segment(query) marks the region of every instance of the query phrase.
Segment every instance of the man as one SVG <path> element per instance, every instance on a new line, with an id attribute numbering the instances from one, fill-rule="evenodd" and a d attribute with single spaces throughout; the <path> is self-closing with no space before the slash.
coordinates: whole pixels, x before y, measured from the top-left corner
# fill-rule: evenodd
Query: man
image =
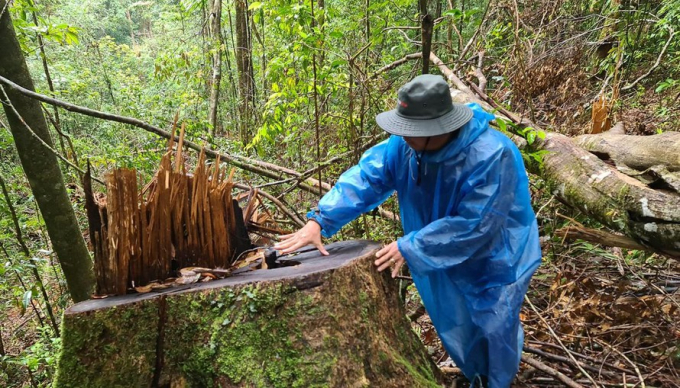
<path id="1" fill-rule="evenodd" d="M 328 255 L 321 242 L 321 234 L 328 238 L 361 213 L 372 210 L 384 201 L 396 190 L 400 205 L 400 213 L 405 235 L 377 252 L 375 264 L 380 271 L 392 266 L 392 277 L 396 276 L 404 261 L 408 264 L 418 291 L 447 352 L 473 384 L 484 383 L 493 388 L 508 388 L 518 370 L 523 343 L 523 333 L 519 319 L 520 308 L 531 277 L 541 260 L 536 219 L 531 207 L 528 180 L 519 151 L 508 138 L 487 125 L 494 117 L 475 104 L 465 105 L 453 104 L 447 83 L 439 75 L 421 75 L 399 89 L 397 109 L 377 115 L 377 125 L 394 136 L 366 151 L 358 164 L 343 174 L 331 191 L 320 200 L 318 209 L 308 215 L 310 221 L 296 233 L 284 236 L 275 248 L 287 253 L 309 244 L 316 245 L 323 255 Z"/>

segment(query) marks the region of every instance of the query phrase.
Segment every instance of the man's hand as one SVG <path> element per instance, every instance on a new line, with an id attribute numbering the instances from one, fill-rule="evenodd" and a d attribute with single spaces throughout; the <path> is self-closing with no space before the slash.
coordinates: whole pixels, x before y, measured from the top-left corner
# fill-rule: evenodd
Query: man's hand
<path id="1" fill-rule="evenodd" d="M 307 245 L 313 245 L 318 248 L 322 255 L 329 255 L 329 254 L 324 247 L 321 241 L 321 228 L 319 224 L 313 221 L 308 221 L 306 225 L 296 232 L 288 235 L 284 235 L 280 237 L 282 241 L 274 245 L 274 249 L 280 250 L 282 254 L 287 254 Z"/>
<path id="2" fill-rule="evenodd" d="M 393 265 L 394 267 L 391 274 L 394 279 L 399 273 L 400 268 L 405 264 L 405 260 L 399 251 L 398 248 L 397 242 L 395 241 L 384 247 L 376 253 L 376 259 L 374 263 L 378 270 L 380 272 L 384 270 Z"/>

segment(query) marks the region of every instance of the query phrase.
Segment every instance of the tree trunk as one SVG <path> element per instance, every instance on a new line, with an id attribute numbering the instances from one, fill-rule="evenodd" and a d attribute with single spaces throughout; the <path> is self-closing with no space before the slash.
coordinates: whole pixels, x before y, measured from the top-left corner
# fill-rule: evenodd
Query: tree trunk
<path id="1" fill-rule="evenodd" d="M 542 177 L 553 183 L 557 195 L 568 204 L 581 210 L 614 230 L 619 231 L 656 250 L 673 255 L 680 255 L 680 196 L 674 194 L 652 189 L 621 173 L 585 150 L 578 147 L 566 136 L 552 133 L 548 133 L 545 141 L 534 143 L 533 148 L 548 151 L 543 160 Z"/>
<path id="2" fill-rule="evenodd" d="M 575 138 L 576 144 L 596 155 L 601 159 L 613 162 L 619 171 L 635 178 L 652 188 L 661 188 L 680 193 L 680 132 L 666 132 L 661 134 L 649 136 L 635 136 L 606 132 L 598 135 L 585 135 Z"/>
<path id="3" fill-rule="evenodd" d="M 52 143 L 39 101 L 27 97 L 12 89 L 5 88 L 9 101 L 4 101 L 4 108 L 22 165 L 44 219 L 46 227 L 54 249 L 58 256 L 65 275 L 70 293 L 74 301 L 81 301 L 89 298 L 94 285 L 93 265 L 79 227 L 63 182 L 63 178 L 56 157 L 37 137 L 52 147 Z M 0 45 L 4 53 L 0 56 L 0 75 L 5 77 L 30 90 L 34 89 L 30 75 L 14 31 L 9 12 L 5 11 L 0 18 Z M 0 0 L 0 9 L 4 9 L 7 0 Z M 0 99 L 5 100 L 4 94 L 0 94 Z"/>
<path id="4" fill-rule="evenodd" d="M 63 349 L 59 359 L 56 386 L 60 388 L 82 386 L 85 381 L 89 387 L 142 386 L 300 387 L 317 386 L 340 387 L 372 386 L 383 387 L 439 387 L 439 371 L 412 330 L 398 295 L 398 284 L 385 273 L 378 273 L 371 263 L 379 244 L 366 241 L 351 241 L 328 245 L 330 256 L 322 256 L 315 250 L 290 258 L 279 259 L 279 263 L 300 264 L 272 269 L 241 272 L 222 280 L 183 286 L 161 294 L 148 293 L 92 300 L 75 305 L 65 312 L 63 324 Z"/>
<path id="5" fill-rule="evenodd" d="M 236 33 L 237 37 L 236 48 L 236 59 L 239 76 L 239 108 L 240 118 L 239 123 L 241 140 L 244 144 L 250 142 L 250 132 L 248 127 L 252 113 L 249 108 L 253 106 L 254 102 L 254 83 L 252 66 L 250 33 L 248 27 L 248 17 L 247 2 L 244 0 L 235 0 Z"/>
<path id="6" fill-rule="evenodd" d="M 428 0 L 419 0 L 419 4 L 421 21 L 421 27 L 422 59 L 422 74 L 429 74 L 430 55 L 431 49 L 433 31 L 434 21 L 432 16 L 428 12 Z"/>
<path id="7" fill-rule="evenodd" d="M 213 52 L 212 57 L 212 72 L 211 87 L 209 101 L 209 115 L 208 119 L 210 126 L 210 130 L 213 137 L 218 131 L 218 124 L 217 120 L 219 96 L 220 92 L 223 45 L 223 41 L 221 29 L 221 20 L 222 0 L 214 0 L 211 15 L 210 32 Z"/>

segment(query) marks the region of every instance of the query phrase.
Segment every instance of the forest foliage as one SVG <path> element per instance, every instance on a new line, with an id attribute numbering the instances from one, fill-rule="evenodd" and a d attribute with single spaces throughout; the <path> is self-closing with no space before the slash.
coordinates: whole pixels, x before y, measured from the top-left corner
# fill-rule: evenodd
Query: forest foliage
<path id="1" fill-rule="evenodd" d="M 421 50 L 419 2 L 406 0 L 231 1 L 179 0 L 14 0 L 8 8 L 38 92 L 85 107 L 131 117 L 168 129 L 176 112 L 186 127 L 186 138 L 225 153 L 252 157 L 303 172 L 338 155 L 348 156 L 320 170 L 319 176 L 330 183 L 359 158 L 364 148 L 386 138 L 373 121 L 377 113 L 394 108 L 397 87 L 422 71 L 419 58 L 385 70 L 385 66 Z M 617 117 L 628 120 L 632 133 L 647 134 L 677 130 L 677 109 L 680 93 L 680 0 L 534 0 L 429 0 L 428 10 L 435 22 L 432 49 L 449 67 L 470 80 L 478 66 L 488 78 L 487 93 L 503 106 L 552 130 L 572 135 L 587 131 L 593 103 L 600 96 L 621 93 L 613 108 Z M 8 190 L 0 205 L 0 386 L 49 386 L 59 348 L 58 322 L 61 312 L 71 304 L 32 194 L 22 171 L 5 118 L 0 115 L 0 174 Z M 95 176 L 102 176 L 113 167 L 135 167 L 148 182 L 167 146 L 164 139 L 130 126 L 43 106 L 47 117 L 64 135 L 51 126 L 56 150 L 83 169 L 89 160 Z M 389 241 L 400 233 L 395 225 L 369 216 L 345 228 L 343 236 Z M 79 173 L 63 163 L 62 168 L 76 215 L 87 230 Z M 288 193 L 283 198 L 303 215 L 317 198 L 283 183 L 266 187 L 274 194 Z M 211 89 L 219 89 L 217 119 L 213 124 L 209 116 Z M 267 183 L 260 176 L 240 171 L 236 178 L 253 185 Z M 220 16 L 219 33 L 210 30 L 216 14 Z M 48 305 L 54 310 L 54 323 L 48 315 Z M 11 212 L 16 212 L 20 238 Z M 529 130 L 525 137 L 541 136 Z M 630 260 L 645 256 L 635 252 Z M 390 210 L 399 212 L 392 200 Z"/>

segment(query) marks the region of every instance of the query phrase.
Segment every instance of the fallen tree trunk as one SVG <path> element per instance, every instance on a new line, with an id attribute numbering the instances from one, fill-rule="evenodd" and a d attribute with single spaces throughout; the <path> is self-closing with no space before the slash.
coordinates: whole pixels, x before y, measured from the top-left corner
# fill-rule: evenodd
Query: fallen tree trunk
<path id="1" fill-rule="evenodd" d="M 531 164 L 527 166 L 551 184 L 557 197 L 564 203 L 581 211 L 612 229 L 628 236 L 653 250 L 669 255 L 680 256 L 680 196 L 672 192 L 655 190 L 624 174 L 584 149 L 579 147 L 568 137 L 555 133 L 546 132 L 545 140 L 538 139 L 530 145 L 525 145 L 530 152 L 549 151 L 543 156 L 542 163 Z M 460 102 L 490 101 L 487 95 L 477 95 L 447 68 L 435 55 L 431 54 L 431 59 L 454 85 L 458 89 L 451 92 L 454 100 Z M 669 141 L 668 160 L 673 161 L 672 156 L 680 154 L 677 144 Z M 504 111 L 504 116 L 517 124 L 528 125 L 525 120 L 518 119 L 517 115 Z M 541 130 L 538 126 L 532 125 L 537 130 Z M 671 135 L 666 135 L 666 140 L 670 139 Z"/>
<path id="2" fill-rule="evenodd" d="M 541 176 L 553 184 L 555 194 L 568 205 L 575 207 L 611 228 L 633 238 L 644 245 L 664 253 L 676 256 L 680 256 L 680 197 L 674 194 L 650 189 L 613 168 L 585 150 L 578 147 L 567 137 L 559 134 L 547 133 L 544 141 L 535 142 L 531 147 L 535 150 L 544 150 L 549 152 L 543 157 L 543 165 L 540 169 Z"/>
<path id="3" fill-rule="evenodd" d="M 670 132 L 649 136 L 635 136 L 605 132 L 597 135 L 583 135 L 575 138 L 576 144 L 596 155 L 603 160 L 611 160 L 620 171 L 639 180 L 651 188 L 664 188 L 680 194 L 680 132 Z"/>
<path id="4" fill-rule="evenodd" d="M 380 244 L 364 241 L 351 241 L 328 245 L 329 256 L 322 256 L 315 250 L 278 261 L 299 265 L 239 273 L 229 278 L 184 286 L 163 292 L 111 297 L 76 304 L 65 312 L 63 320 L 63 343 L 55 381 L 57 387 L 145 387 L 174 386 L 270 387 L 313 386 L 346 387 L 358 386 L 397 387 L 439 387 L 440 373 L 411 328 L 398 295 L 398 284 L 385 273 L 377 273 L 371 260 Z"/>

